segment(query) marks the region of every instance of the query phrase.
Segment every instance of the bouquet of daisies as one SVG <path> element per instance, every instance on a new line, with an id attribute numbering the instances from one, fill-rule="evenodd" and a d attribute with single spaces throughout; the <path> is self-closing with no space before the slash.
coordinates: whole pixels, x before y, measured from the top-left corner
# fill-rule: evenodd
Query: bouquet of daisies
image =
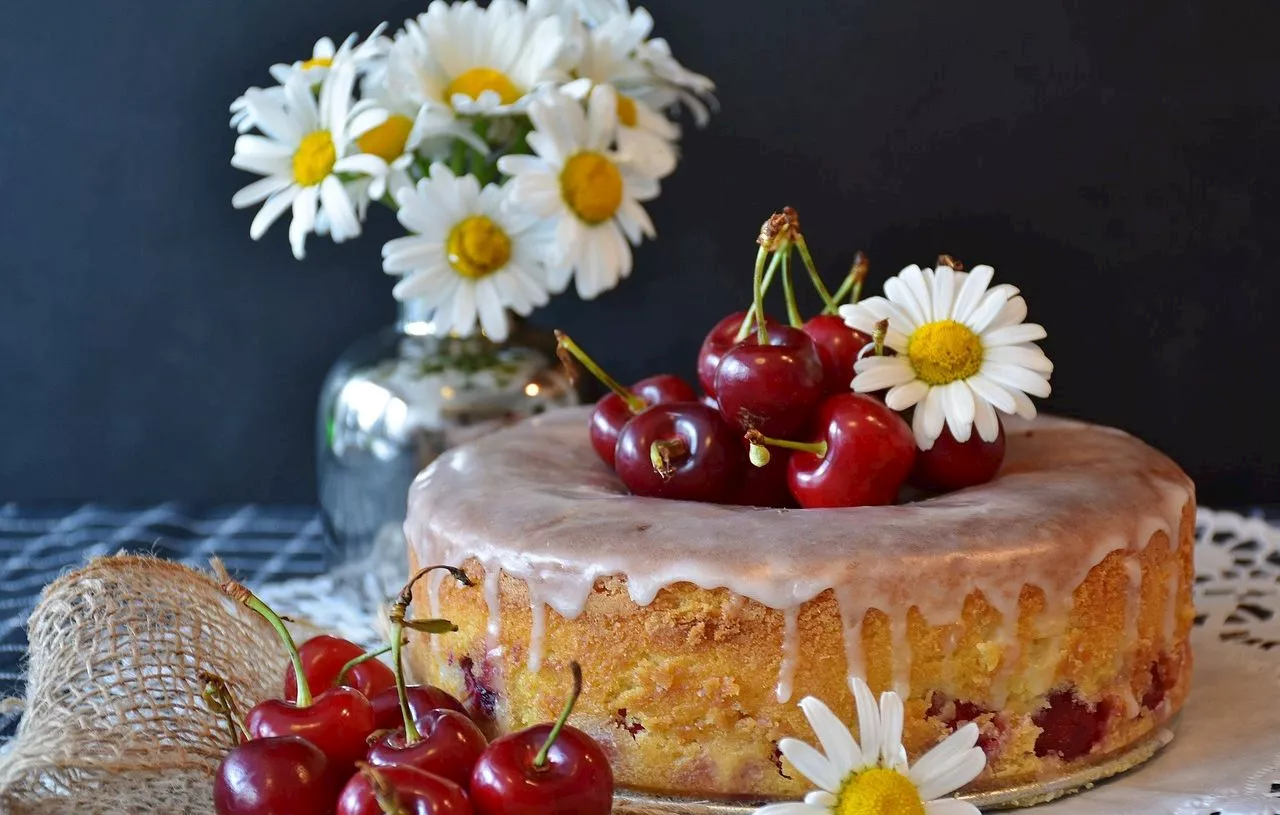
<path id="1" fill-rule="evenodd" d="M 572 283 L 586 300 L 617 285 L 632 270 L 632 247 L 656 233 L 643 203 L 654 199 L 677 163 L 680 129 L 671 117 L 686 107 L 699 125 L 707 121 L 714 84 L 678 63 L 665 40 L 650 37 L 653 20 L 644 8 L 630 9 L 626 0 L 497 0 L 486 6 L 437 0 L 391 35 L 380 28 L 362 42 L 354 35 L 339 45 L 322 38 L 308 60 L 271 66 L 275 87 L 251 88 L 232 104 L 232 125 L 240 132 L 231 164 L 261 177 L 234 195 L 235 208 L 259 207 L 249 230 L 255 240 L 287 212 L 292 253 L 301 260 L 312 232 L 340 242 L 360 235 L 372 202 L 393 208 L 408 234 L 383 246 L 384 271 L 401 277 L 393 294 L 431 308 L 438 328 L 465 337 L 478 328 L 495 341 L 506 338 L 508 310 L 524 316 Z"/>

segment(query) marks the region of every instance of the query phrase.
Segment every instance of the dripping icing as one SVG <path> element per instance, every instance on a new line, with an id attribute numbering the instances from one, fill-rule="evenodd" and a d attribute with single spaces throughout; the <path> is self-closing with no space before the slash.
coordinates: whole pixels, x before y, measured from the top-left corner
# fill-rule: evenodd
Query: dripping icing
<path id="1" fill-rule="evenodd" d="M 784 622 L 781 648 L 782 652 L 779 670 L 779 675 L 775 690 L 775 697 L 780 704 L 790 701 L 792 695 L 794 679 L 799 658 L 799 639 L 798 624 L 799 606 L 783 610 Z"/>

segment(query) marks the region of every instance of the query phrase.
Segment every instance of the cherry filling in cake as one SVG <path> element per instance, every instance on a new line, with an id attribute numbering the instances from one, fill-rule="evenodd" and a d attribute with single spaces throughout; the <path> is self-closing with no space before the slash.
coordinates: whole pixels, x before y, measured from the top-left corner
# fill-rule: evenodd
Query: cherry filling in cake
<path id="1" fill-rule="evenodd" d="M 1189 479 L 1165 456 L 1121 431 L 1052 418 L 1007 423 L 1005 462 L 989 483 L 904 505 L 823 509 L 763 509 L 632 496 L 593 451 L 585 431 L 587 408 L 549 414 L 445 454 L 415 482 L 406 529 L 412 567 L 437 563 L 463 566 L 479 585 L 471 589 L 429 577 L 420 601 L 460 626 L 456 634 L 414 638 L 409 652 L 416 675 L 464 698 L 493 735 L 553 718 L 563 699 L 562 677 L 570 661 L 581 662 L 587 682 L 572 721 L 604 745 L 619 786 L 694 796 L 800 797 L 809 784 L 777 751 L 780 738 L 814 738 L 796 702 L 806 695 L 821 698 L 847 723 L 856 723 L 849 678 L 863 677 L 875 692 L 895 689 L 905 700 L 904 742 L 913 759 L 967 721 L 977 723 L 988 768 L 966 788 L 975 791 L 1057 778 L 1126 749 L 1168 722 L 1185 701 L 1192 662 L 1187 640 L 1195 613 L 1191 604 L 1194 491 Z"/>

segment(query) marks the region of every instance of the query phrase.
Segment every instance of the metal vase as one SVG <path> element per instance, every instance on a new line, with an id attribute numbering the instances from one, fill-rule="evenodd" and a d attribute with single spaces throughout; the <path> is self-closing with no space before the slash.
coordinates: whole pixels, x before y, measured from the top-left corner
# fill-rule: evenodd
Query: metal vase
<path id="1" fill-rule="evenodd" d="M 441 334 L 418 303 L 401 304 L 397 324 L 352 345 L 335 363 L 322 388 L 318 413 L 318 482 L 321 513 L 331 545 L 331 566 L 369 554 L 379 536 L 401 536 L 409 487 L 415 476 L 445 450 L 548 409 L 579 403 L 579 394 L 556 362 L 554 337 L 514 319 L 508 340 L 497 344 L 483 335 L 464 338 Z"/>

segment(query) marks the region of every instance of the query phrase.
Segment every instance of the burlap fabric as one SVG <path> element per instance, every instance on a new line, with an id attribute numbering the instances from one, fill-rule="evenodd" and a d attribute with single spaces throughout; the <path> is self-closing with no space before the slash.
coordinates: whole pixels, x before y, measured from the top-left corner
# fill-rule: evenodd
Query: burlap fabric
<path id="1" fill-rule="evenodd" d="M 212 812 L 212 773 L 233 742 L 223 720 L 204 703 L 202 671 L 222 677 L 244 706 L 277 693 L 286 660 L 275 633 L 259 616 L 224 597 L 212 576 L 163 560 L 131 556 L 101 558 L 47 586 L 29 624 L 30 648 L 25 713 L 14 741 L 0 758 L 0 813 L 7 815 L 70 813 L 138 815 Z"/>

